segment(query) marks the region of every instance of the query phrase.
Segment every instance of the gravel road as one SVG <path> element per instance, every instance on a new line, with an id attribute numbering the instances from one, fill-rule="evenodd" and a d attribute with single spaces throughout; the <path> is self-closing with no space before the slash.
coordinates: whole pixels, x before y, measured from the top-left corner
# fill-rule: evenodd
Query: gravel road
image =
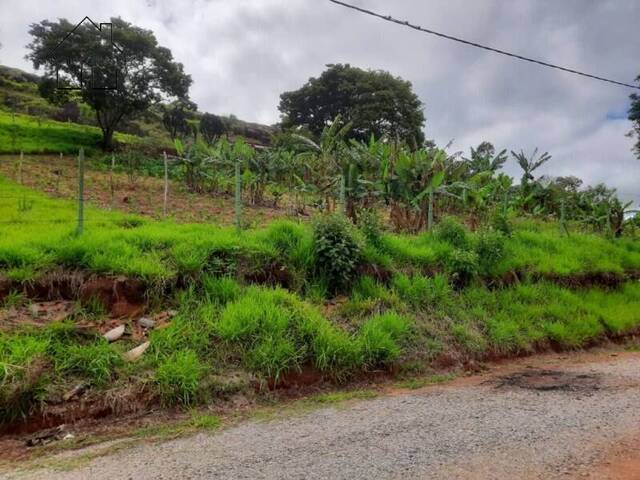
<path id="1" fill-rule="evenodd" d="M 496 368 L 487 374 L 409 392 L 391 392 L 385 396 L 321 410 L 295 417 L 263 422 L 248 422 L 215 434 L 201 434 L 156 445 L 145 444 L 95 460 L 78 470 L 68 472 L 38 471 L 11 475 L 7 478 L 100 480 L 129 479 L 350 479 L 526 479 L 593 478 L 596 467 L 606 461 L 607 453 L 624 439 L 640 437 L 640 353 L 622 353 L 614 355 L 606 353 L 596 357 L 566 356 L 546 356 Z"/>

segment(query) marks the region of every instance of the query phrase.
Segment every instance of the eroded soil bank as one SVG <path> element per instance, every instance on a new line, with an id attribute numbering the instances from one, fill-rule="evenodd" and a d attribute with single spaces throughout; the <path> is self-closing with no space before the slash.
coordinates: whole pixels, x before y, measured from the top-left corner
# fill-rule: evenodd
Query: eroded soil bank
<path id="1" fill-rule="evenodd" d="M 16 468 L 6 471 L 6 478 L 94 479 L 145 478 L 259 478 L 263 479 L 314 478 L 415 478 L 512 479 L 597 478 L 622 479 L 637 478 L 637 442 L 640 426 L 640 353 L 616 348 L 582 353 L 544 355 L 494 364 L 483 374 L 459 378 L 449 383 L 412 390 L 390 385 L 381 387 L 378 398 L 349 402 L 296 415 L 287 415 L 268 421 L 248 420 L 215 433 L 204 433 L 159 443 L 142 442 L 136 446 L 90 459 L 83 450 L 64 454 L 69 470 L 61 471 L 54 469 L 18 472 Z M 68 463 L 85 455 L 87 462 Z"/>

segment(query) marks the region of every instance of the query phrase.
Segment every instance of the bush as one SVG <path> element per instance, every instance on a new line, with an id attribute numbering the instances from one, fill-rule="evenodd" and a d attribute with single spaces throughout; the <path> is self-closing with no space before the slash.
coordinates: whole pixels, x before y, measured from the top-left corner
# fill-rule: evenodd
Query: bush
<path id="1" fill-rule="evenodd" d="M 447 271 L 456 285 L 465 287 L 478 272 L 478 256 L 476 252 L 458 249 L 455 249 L 446 256 L 445 262 Z"/>
<path id="2" fill-rule="evenodd" d="M 158 367 L 155 374 L 155 383 L 161 398 L 163 404 L 169 406 L 178 405 L 189 406 L 195 402 L 199 391 L 199 386 L 204 370 L 204 366 L 202 365 L 195 352 L 188 350 L 182 350 L 165 359 Z"/>
<path id="3" fill-rule="evenodd" d="M 361 247 L 350 221 L 341 215 L 326 215 L 317 219 L 314 224 L 313 229 L 314 269 L 317 275 L 325 279 L 334 291 L 342 289 L 353 279 L 361 259 Z"/>
<path id="4" fill-rule="evenodd" d="M 483 274 L 491 274 L 500 261 L 502 261 L 505 256 L 505 238 L 503 234 L 499 232 L 485 231 L 479 235 L 475 248 L 475 250 L 478 256 L 478 262 L 479 272 Z"/>
<path id="5" fill-rule="evenodd" d="M 448 243 L 459 249 L 465 249 L 468 245 L 468 241 L 466 229 L 458 222 L 454 218 L 446 217 L 438 225 L 436 231 L 436 237 L 440 240 Z"/>

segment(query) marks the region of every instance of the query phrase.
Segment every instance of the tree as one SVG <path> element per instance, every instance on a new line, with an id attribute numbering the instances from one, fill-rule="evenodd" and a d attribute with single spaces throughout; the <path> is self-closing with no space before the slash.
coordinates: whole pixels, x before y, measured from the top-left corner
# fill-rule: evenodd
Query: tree
<path id="1" fill-rule="evenodd" d="M 113 43 L 98 32 L 97 28 L 89 19 L 75 27 L 65 19 L 54 22 L 46 20 L 32 24 L 29 31 L 34 40 L 26 47 L 31 50 L 27 57 L 36 69 L 44 67 L 46 76 L 54 79 L 57 72 L 61 82 L 69 86 L 82 86 L 80 93 L 83 101 L 93 108 L 103 135 L 102 146 L 106 151 L 111 148 L 114 131 L 123 118 L 131 118 L 154 104 L 174 98 L 187 100 L 192 79 L 184 73 L 182 64 L 175 62 L 169 49 L 159 46 L 153 32 L 133 25 L 119 18 L 111 18 Z M 87 58 L 93 66 L 89 74 L 87 68 Z M 112 86 L 117 77 L 117 88 L 104 88 Z"/>
<path id="2" fill-rule="evenodd" d="M 634 149 L 637 157 L 640 159 L 640 95 L 635 93 L 630 95 L 631 102 L 631 106 L 629 112 L 629 119 L 633 124 L 633 131 L 629 133 L 632 135 L 635 133 L 637 140 Z M 636 80 L 640 85 L 640 76 L 639 75 Z"/>
<path id="3" fill-rule="evenodd" d="M 329 65 L 319 78 L 312 78 L 299 90 L 282 93 L 279 109 L 283 117 L 283 127 L 304 126 L 315 136 L 319 136 L 327 125 L 339 115 L 347 123 L 353 124 L 348 138 L 367 142 L 373 134 L 377 139 L 386 136 L 394 140 L 399 139 L 415 146 L 422 146 L 425 139 L 422 129 L 425 122 L 422 103 L 412 89 L 411 83 L 384 71 L 365 70 L 348 65 Z"/>
<path id="4" fill-rule="evenodd" d="M 200 120 L 200 133 L 207 144 L 211 145 L 220 136 L 226 132 L 226 128 L 224 122 L 221 117 L 209 113 L 205 113 Z"/>
<path id="5" fill-rule="evenodd" d="M 185 137 L 191 133 L 191 128 L 188 122 L 189 115 L 189 111 L 195 110 L 196 106 L 192 102 L 186 101 L 177 101 L 165 109 L 162 120 L 164 126 L 173 141 L 174 139 L 181 137 Z"/>

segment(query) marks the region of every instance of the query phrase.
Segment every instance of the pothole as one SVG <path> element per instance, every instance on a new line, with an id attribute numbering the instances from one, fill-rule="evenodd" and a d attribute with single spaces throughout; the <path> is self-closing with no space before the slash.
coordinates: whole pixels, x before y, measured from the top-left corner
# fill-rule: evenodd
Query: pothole
<path id="1" fill-rule="evenodd" d="M 490 383 L 495 383 L 496 388 L 501 388 L 508 387 L 539 391 L 591 392 L 602 389 L 601 378 L 599 374 L 589 374 L 537 369 L 522 371 L 498 378 Z"/>

